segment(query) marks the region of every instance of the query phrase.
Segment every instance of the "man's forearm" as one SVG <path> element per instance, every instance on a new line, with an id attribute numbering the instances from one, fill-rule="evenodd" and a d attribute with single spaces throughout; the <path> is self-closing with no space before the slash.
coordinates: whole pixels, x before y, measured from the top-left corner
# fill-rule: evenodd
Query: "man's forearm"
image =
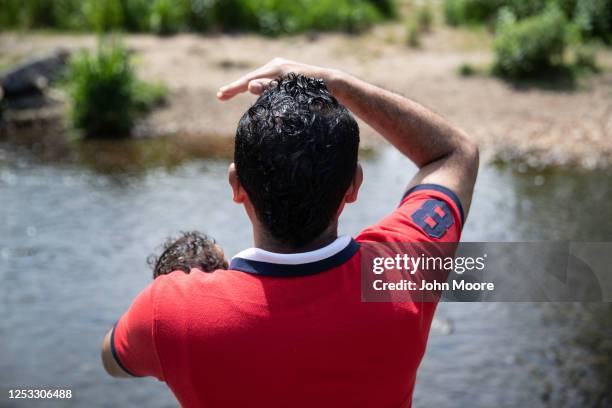
<path id="1" fill-rule="evenodd" d="M 452 154 L 463 147 L 468 141 L 464 134 L 441 117 L 417 103 L 397 94 L 375 86 L 343 72 L 337 71 L 329 71 L 324 78 L 334 95 L 348 108 L 377 131 L 399 150 L 420 167 L 421 167 Z"/>

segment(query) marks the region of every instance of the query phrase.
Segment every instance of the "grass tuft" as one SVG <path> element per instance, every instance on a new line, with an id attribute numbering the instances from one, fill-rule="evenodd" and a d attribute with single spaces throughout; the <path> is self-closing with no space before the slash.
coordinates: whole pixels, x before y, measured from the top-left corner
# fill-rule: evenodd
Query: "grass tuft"
<path id="1" fill-rule="evenodd" d="M 81 129 L 87 137 L 104 137 L 109 138 L 126 136 L 130 134 L 137 119 L 146 113 L 165 96 L 166 92 L 163 86 L 146 83 L 137 78 L 127 51 L 121 44 L 116 42 L 102 41 L 95 53 L 83 52 L 72 59 L 67 80 L 70 92 L 72 125 L 76 128 Z"/>

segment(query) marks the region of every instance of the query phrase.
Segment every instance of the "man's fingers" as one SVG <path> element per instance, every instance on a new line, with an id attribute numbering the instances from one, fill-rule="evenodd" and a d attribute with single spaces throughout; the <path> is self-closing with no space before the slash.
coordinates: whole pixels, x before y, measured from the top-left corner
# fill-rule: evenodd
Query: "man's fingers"
<path id="1" fill-rule="evenodd" d="M 247 87 L 250 80 L 244 76 L 238 80 L 231 83 L 220 88 L 217 94 L 219 99 L 226 100 L 231 98 L 237 94 L 247 91 Z"/>
<path id="2" fill-rule="evenodd" d="M 258 95 L 260 95 L 269 85 L 271 81 L 272 83 L 272 79 L 268 78 L 264 78 L 266 79 L 257 79 L 250 82 L 249 81 L 248 87 L 248 91 L 253 94 Z"/>
<path id="3" fill-rule="evenodd" d="M 252 72 L 229 84 L 221 87 L 217 93 L 217 97 L 221 100 L 227 100 L 240 93 L 246 92 L 249 88 L 249 83 L 254 80 L 262 78 L 271 79 L 277 75 L 276 69 L 268 66 L 264 66 L 259 69 Z"/>
<path id="4" fill-rule="evenodd" d="M 223 100 L 227 100 L 233 97 L 238 94 L 246 91 L 246 87 L 249 83 L 247 82 L 243 84 L 238 84 L 234 83 L 227 85 L 223 87 L 218 90 L 217 95 L 218 99 Z"/>

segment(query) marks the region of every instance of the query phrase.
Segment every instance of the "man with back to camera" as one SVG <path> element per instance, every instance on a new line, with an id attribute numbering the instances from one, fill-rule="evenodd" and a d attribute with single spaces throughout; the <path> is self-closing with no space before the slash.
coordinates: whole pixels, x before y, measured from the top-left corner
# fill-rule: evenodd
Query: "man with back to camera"
<path id="1" fill-rule="evenodd" d="M 410 407 L 417 369 L 423 356 L 436 302 L 367 303 L 361 301 L 360 243 L 385 242 L 458 242 L 470 204 L 478 167 L 478 148 L 462 131 L 413 101 L 360 80 L 344 72 L 276 59 L 219 90 L 217 96 L 222 101 L 247 91 L 260 96 L 241 118 L 236 133 L 234 162 L 228 168 L 234 202 L 242 204 L 252 224 L 254 247 L 240 252 L 231 261 L 229 269 L 207 274 L 178 272 L 162 276 L 142 291 L 103 341 L 102 357 L 106 370 L 115 377 L 153 376 L 166 383 L 184 407 Z M 375 129 L 419 167 L 397 209 L 353 238 L 337 235 L 338 219 L 345 205 L 356 201 L 363 174 L 358 161 L 359 128 L 347 108 Z M 439 212 L 424 223 L 412 215 L 429 207 Z M 446 221 L 442 227 L 434 225 L 442 214 Z"/>

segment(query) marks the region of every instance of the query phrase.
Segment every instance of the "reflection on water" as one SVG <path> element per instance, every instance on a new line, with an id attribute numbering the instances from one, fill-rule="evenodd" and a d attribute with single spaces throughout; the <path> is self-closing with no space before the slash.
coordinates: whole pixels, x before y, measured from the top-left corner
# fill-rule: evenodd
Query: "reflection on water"
<path id="1" fill-rule="evenodd" d="M 0 159 L 6 164 L 28 161 L 42 162 L 54 165 L 69 164 L 101 174 L 116 174 L 121 178 L 125 174 L 141 174 L 152 169 L 163 168 L 170 171 L 186 161 L 199 158 L 231 158 L 233 153 L 233 140 L 229 137 L 204 137 L 186 134 L 181 134 L 170 137 L 128 139 L 119 141 L 115 140 L 85 140 L 55 133 L 42 133 L 32 130 L 18 135 L 12 135 L 3 141 L 3 150 L 0 154 Z"/>
<path id="2" fill-rule="evenodd" d="M 144 259 L 167 236 L 181 230 L 198 228 L 216 237 L 229 255 L 250 244 L 250 227 L 240 207 L 232 204 L 225 178 L 232 144 L 189 138 L 126 141 L 107 143 L 26 136 L 0 142 L 0 387 L 71 387 L 75 398 L 57 405 L 82 406 L 175 406 L 174 399 L 164 386 L 151 379 L 121 381 L 105 377 L 98 360 L 100 338 L 150 278 Z M 468 304 L 442 303 L 439 308 L 414 397 L 416 406 L 476 406 L 582 407 L 610 405 L 612 311 L 609 304 Z M 606 173 L 534 172 L 489 166 L 481 170 L 470 217 L 464 231 L 464 240 L 610 240 L 612 236 L 612 186 Z M 387 150 L 363 159 L 365 181 L 359 202 L 347 208 L 340 225 L 343 233 L 355 234 L 363 226 L 377 220 L 397 204 L 403 187 L 414 170 L 398 153 Z M 1 404 L 8 403 L 3 390 Z"/>
<path id="3" fill-rule="evenodd" d="M 555 337 L 549 340 L 550 345 L 545 356 L 547 362 L 556 368 L 553 376 L 539 367 L 534 367 L 533 380 L 540 380 L 548 393 L 544 395 L 550 406 L 594 406 L 598 407 L 611 406 L 612 380 L 612 303 L 591 303 L 566 305 L 552 304 L 545 305 L 542 322 L 549 337 L 554 333 Z M 567 385 L 565 389 L 560 389 L 559 384 Z"/>
<path id="4" fill-rule="evenodd" d="M 536 240 L 549 240 L 554 239 L 584 241 L 608 241 L 612 239 L 612 222 L 607 222 L 612 214 L 612 207 L 610 200 L 612 196 L 612 174 L 608 172 L 597 172 L 557 170 L 556 171 L 524 172 L 519 174 L 513 173 L 510 188 L 514 189 L 518 202 L 515 211 L 516 218 L 531 221 L 517 224 L 523 236 Z"/>

